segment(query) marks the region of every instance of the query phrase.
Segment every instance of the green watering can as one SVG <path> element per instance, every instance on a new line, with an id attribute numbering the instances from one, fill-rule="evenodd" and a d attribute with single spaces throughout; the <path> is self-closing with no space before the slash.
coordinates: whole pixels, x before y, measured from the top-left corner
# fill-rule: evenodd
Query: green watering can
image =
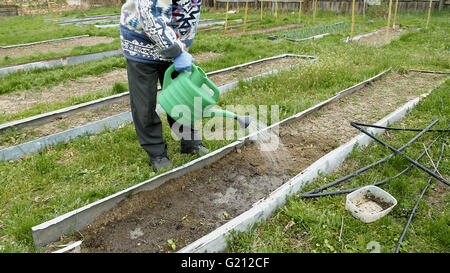
<path id="1" fill-rule="evenodd" d="M 184 71 L 180 72 L 175 79 L 172 79 L 172 75 L 175 70 L 174 65 L 171 65 L 166 71 L 164 75 L 162 91 L 157 96 L 158 102 L 168 115 L 181 124 L 190 126 L 196 119 L 203 117 L 204 109 L 209 106 L 216 104 L 220 94 L 219 90 L 213 82 L 207 78 L 206 74 L 199 66 L 192 65 L 191 73 Z M 241 116 L 229 111 L 218 109 L 209 109 L 210 117 L 221 116 L 236 119 L 242 128 L 247 128 L 251 121 L 251 116 Z M 179 112 L 180 108 L 175 111 L 174 106 L 180 106 L 187 107 L 190 111 L 190 116 L 184 116 Z M 194 97 L 201 98 L 201 109 L 194 109 Z"/>

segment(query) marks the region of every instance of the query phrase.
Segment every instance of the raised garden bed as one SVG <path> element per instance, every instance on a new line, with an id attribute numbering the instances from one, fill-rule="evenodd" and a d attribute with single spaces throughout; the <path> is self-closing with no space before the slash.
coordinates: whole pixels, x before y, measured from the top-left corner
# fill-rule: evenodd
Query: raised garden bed
<path id="1" fill-rule="evenodd" d="M 198 29 L 199 32 L 207 32 L 217 30 L 224 30 L 224 26 L 214 26 L 210 27 L 203 27 Z M 244 23 L 229 23 L 227 27 L 227 29 L 232 29 L 244 26 Z M 256 20 L 252 21 L 250 21 L 246 22 L 246 26 L 254 24 L 258 22 L 260 22 Z"/>
<path id="2" fill-rule="evenodd" d="M 66 82 L 50 88 L 47 88 L 41 91 L 27 90 L 13 92 L 0 95 L 0 114 L 14 114 L 28 109 L 41 103 L 48 103 L 66 101 L 74 97 L 78 97 L 82 96 L 105 89 L 112 89 L 116 83 L 127 83 L 127 74 L 126 69 L 117 69 L 110 72 L 97 76 L 91 76 L 75 79 L 70 79 Z M 200 63 L 223 56 L 223 53 L 209 52 L 203 52 L 201 53 L 192 54 L 196 63 Z"/>
<path id="3" fill-rule="evenodd" d="M 307 168 L 310 164 L 340 145 L 347 142 L 359 133 L 348 124 L 356 120 L 373 123 L 396 109 L 401 105 L 423 93 L 430 90 L 445 78 L 441 75 L 411 73 L 406 75 L 391 73 L 371 85 L 367 85 L 361 89 L 323 107 L 312 115 L 283 124 L 279 129 L 281 147 L 270 157 L 275 160 L 269 160 L 254 142 L 237 146 L 221 159 L 212 162 L 198 170 L 189 172 L 179 177 L 156 183 L 151 191 L 142 191 L 126 199 L 99 217 L 91 224 L 79 232 L 83 237 L 72 236 L 66 241 L 83 239 L 81 252 L 169 252 L 173 251 L 167 240 L 172 240 L 176 245 L 176 250 L 189 244 L 249 209 L 256 202 L 265 197 L 285 182 Z M 36 232 L 46 226 L 52 226 L 56 223 L 52 221 L 40 227 L 33 228 Z"/>
<path id="4" fill-rule="evenodd" d="M 97 53 L 86 54 L 74 55 L 61 57 L 40 61 L 29 62 L 17 65 L 12 65 L 0 67 L 0 78 L 12 73 L 23 71 L 27 71 L 35 69 L 44 68 L 51 68 L 61 66 L 68 66 L 97 60 L 109 57 L 115 56 L 122 55 L 122 50 L 115 50 L 105 51 Z"/>
<path id="5" fill-rule="evenodd" d="M 43 119 L 43 122 L 48 122 L 43 125 L 28 127 L 14 133 L 17 137 L 13 137 L 9 134 L 0 134 L 0 158 L 6 158 L 13 159 L 8 154 L 11 152 L 7 148 L 15 145 L 16 146 L 34 139 L 40 138 L 58 133 L 81 126 L 81 125 L 102 120 L 109 117 L 128 112 L 130 108 L 127 94 L 125 94 L 118 100 L 114 98 L 114 102 L 104 106 L 104 100 L 100 107 L 96 107 L 92 106 L 83 110 L 74 111 L 70 113 L 54 115 L 52 123 L 50 118 Z M 224 86 L 233 82 L 233 86 L 229 86 L 225 92 L 237 84 L 236 80 L 243 80 L 291 66 L 307 61 L 309 59 L 295 58 L 291 56 L 287 56 L 279 58 L 269 58 L 260 62 L 254 62 L 238 66 L 233 69 L 225 69 L 208 73 L 210 78 L 217 86 Z M 42 139 L 39 143 L 46 143 Z M 25 148 L 20 148 L 20 150 L 28 150 Z M 131 123 L 131 120 L 126 121 Z M 15 125 L 20 127 L 20 124 Z"/>
<path id="6" fill-rule="evenodd" d="M 27 45 L 11 47 L 6 47 L 0 48 L 0 60 L 6 57 L 11 58 L 17 58 L 35 54 L 45 54 L 45 53 L 62 51 L 71 49 L 78 46 L 92 46 L 103 43 L 111 43 L 116 39 L 109 37 L 90 36 L 88 37 L 80 37 L 72 39 L 59 40 L 53 41 L 47 41 L 44 43 L 35 43 Z"/>
<path id="7" fill-rule="evenodd" d="M 345 42 L 355 42 L 366 45 L 378 47 L 388 44 L 393 40 L 399 38 L 399 37 L 408 32 L 404 29 L 400 28 L 400 25 L 396 25 L 395 27 L 390 29 L 387 40 L 386 37 L 386 33 L 387 29 L 385 28 L 380 29 L 375 31 L 363 34 L 353 37 L 353 39 L 346 39 Z"/>
<path id="8" fill-rule="evenodd" d="M 239 36 L 245 34 L 262 34 L 267 33 L 284 30 L 288 30 L 295 29 L 303 27 L 302 25 L 294 24 L 288 24 L 290 25 L 286 25 L 276 26 L 264 28 L 244 30 L 238 30 L 227 32 L 220 33 L 220 35 L 235 35 Z"/>

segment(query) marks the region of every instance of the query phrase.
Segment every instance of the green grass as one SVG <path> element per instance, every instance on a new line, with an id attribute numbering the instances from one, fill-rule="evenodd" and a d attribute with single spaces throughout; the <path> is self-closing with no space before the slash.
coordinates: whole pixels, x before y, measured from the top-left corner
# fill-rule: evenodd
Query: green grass
<path id="1" fill-rule="evenodd" d="M 104 59 L 100 61 L 90 62 L 83 64 L 79 64 L 71 66 L 64 66 L 51 69 L 38 69 L 31 71 L 25 71 L 11 74 L 4 77 L 0 83 L 0 94 L 3 94 L 21 90 L 34 90 L 39 91 L 46 87 L 54 86 L 60 83 L 64 83 L 72 79 L 77 79 L 83 77 L 100 75 L 114 70 L 120 68 L 126 68 L 126 63 L 124 57 L 119 56 Z"/>
<path id="2" fill-rule="evenodd" d="M 119 28 L 98 28 L 93 25 L 89 25 L 80 27 L 72 25 L 61 26 L 54 22 L 44 22 L 44 19 L 54 18 L 48 15 L 32 15 L 28 16 L 22 16 L 0 17 L 0 46 L 13 45 L 75 36 L 87 34 L 91 36 L 103 36 L 117 38 L 109 44 L 100 44 L 92 46 L 77 46 L 70 50 L 65 50 L 56 52 L 44 53 L 35 53 L 24 57 L 12 58 L 8 56 L 0 59 L 0 66 L 11 65 L 71 55 L 86 54 L 116 49 L 120 48 L 119 32 Z M 90 15 L 120 13 L 120 8 L 101 8 L 88 11 L 65 12 L 58 18 L 65 17 L 77 17 Z"/>
<path id="3" fill-rule="evenodd" d="M 117 82 L 111 87 L 113 88 L 100 90 L 96 92 L 92 92 L 82 96 L 76 96 L 72 97 L 68 100 L 64 101 L 59 101 L 47 103 L 39 103 L 23 111 L 17 113 L 11 114 L 0 114 L 0 123 L 5 123 L 12 120 L 17 120 L 29 117 L 67 107 L 87 102 L 101 98 L 117 94 L 128 91 L 128 86 L 123 83 Z"/>
<path id="4" fill-rule="evenodd" d="M 404 71 L 409 68 L 437 70 L 448 70 L 450 61 L 448 49 L 450 43 L 448 13 L 433 14 L 432 25 L 427 29 L 423 28 L 427 18 L 421 14 L 400 14 L 399 23 L 415 31 L 388 45 L 378 48 L 355 44 L 342 44 L 341 39 L 348 36 L 348 32 L 332 35 L 319 40 L 302 43 L 294 43 L 282 40 L 268 41 L 266 35 L 256 35 L 228 36 L 218 35 L 219 31 L 208 33 L 199 33 L 190 52 L 195 53 L 211 51 L 225 53 L 224 57 L 201 64 L 203 69 L 210 71 L 283 53 L 290 53 L 316 56 L 320 59 L 314 64 L 301 66 L 289 71 L 257 80 L 252 83 L 242 83 L 234 90 L 221 97 L 219 102 L 221 106 L 236 104 L 272 105 L 277 103 L 280 107 L 280 119 L 294 114 L 330 97 L 339 91 L 391 67 L 396 71 Z M 119 130 L 105 132 L 95 136 L 86 136 L 14 162 L 0 162 L 0 245 L 5 247 L 5 252 L 34 252 L 31 227 L 158 175 L 149 168 L 146 154 L 139 146 L 133 125 L 129 125 Z M 87 64 L 13 74 L 0 80 L 0 94 L 22 90 L 38 90 L 73 79 L 106 73 L 114 69 L 127 67 L 123 57 L 114 57 Z M 316 222 L 323 226 L 335 228 L 340 222 L 340 213 L 331 209 L 314 210 L 308 207 L 302 211 L 306 226 Z M 169 147 L 169 154 L 175 166 L 180 166 L 196 157 L 179 154 L 179 143 L 171 138 L 169 128 L 164 120 L 164 135 Z M 345 217 L 344 233 L 349 244 L 349 251 L 364 247 L 371 234 L 363 234 L 351 239 L 360 242 L 357 246 L 349 239 L 351 235 L 345 233 L 351 217 Z M 363 32 L 386 26 L 384 18 L 369 17 L 365 19 L 358 17 L 358 23 L 369 26 Z M 350 19 L 345 14 L 319 13 L 317 23 L 324 24 Z M 267 19 L 260 25 L 270 25 L 295 22 L 297 17 L 287 13 L 280 13 L 278 22 L 274 22 L 267 13 Z M 326 233 L 318 239 L 310 238 L 312 246 L 319 244 L 327 249 L 324 239 L 337 250 L 341 250 Z M 222 147 L 231 141 L 204 141 L 210 151 Z M 269 229 L 274 239 L 280 238 L 283 227 L 279 224 Z M 247 239 L 231 248 L 236 251 L 248 251 Z M 279 248 L 273 247 L 274 251 L 294 251 L 287 249 L 282 237 Z M 249 20 L 259 19 L 259 13 L 251 11 Z M 446 221 L 442 219 L 433 223 L 434 230 Z M 212 12 L 203 14 L 202 18 L 219 16 Z M 311 16 L 304 16 L 304 23 L 312 22 Z M 243 237 L 255 238 L 255 233 L 249 233 Z M 379 243 L 388 244 L 384 236 Z M 242 18 L 242 13 L 230 18 Z M 390 232 L 397 234 L 398 226 Z M 443 248 L 436 245 L 438 252 Z M 270 222 L 276 222 L 277 215 Z M 311 247 L 310 250 L 323 250 Z M 444 101 L 448 103 L 448 95 Z"/>
<path id="5" fill-rule="evenodd" d="M 52 22 L 45 23 L 43 19 L 50 19 L 55 18 L 50 15 L 44 15 L 13 16 L 7 17 L 0 17 L 0 23 L 1 27 L 0 32 L 0 46 L 4 46 L 18 44 L 34 42 L 81 35 L 88 34 L 94 36 L 103 36 L 116 37 L 119 29 L 109 28 L 103 29 L 92 26 L 86 27 L 79 27 L 72 25 L 61 26 Z M 87 11 L 78 11 L 64 12 L 57 18 L 66 18 L 75 17 L 90 16 L 104 14 L 111 14 L 113 13 L 120 14 L 120 8 L 98 8 Z"/>
<path id="6" fill-rule="evenodd" d="M 374 250 L 370 245 L 380 245 L 380 252 L 393 252 L 412 208 L 429 177 L 422 171 L 414 168 L 409 172 L 381 187 L 394 196 L 399 203 L 391 213 L 375 222 L 366 224 L 355 218 L 345 208 L 345 195 L 306 199 L 301 199 L 295 196 L 290 197 L 286 205 L 276 211 L 268 221 L 256 224 L 248 233 L 234 233 L 233 241 L 227 251 L 232 252 L 370 252 Z M 401 252 L 438 252 L 447 253 L 450 249 L 450 239 L 448 226 L 450 222 L 448 207 L 450 197 L 446 185 L 443 194 L 434 197 L 440 205 L 436 207 L 425 200 L 433 193 L 440 182 L 434 180 L 421 202 L 415 214 L 402 245 Z M 450 109 L 441 104 L 450 102 L 450 79 L 437 89 L 401 121 L 393 125 L 397 127 L 416 128 L 424 128 L 435 119 L 440 119 L 435 128 L 445 128 L 450 122 Z M 305 192 L 331 182 L 390 154 L 388 149 L 374 142 L 367 148 L 356 148 L 342 165 L 349 166 L 344 169 L 339 169 L 332 174 L 320 178 L 300 192 Z M 409 162 L 399 156 L 327 191 L 352 188 L 375 183 L 396 174 L 408 166 Z M 410 132 L 390 132 L 390 139 L 383 135 L 383 139 L 395 147 L 400 147 L 418 133 Z M 414 159 L 423 151 L 423 144 L 428 145 L 438 134 L 428 133 L 409 148 L 406 153 Z M 449 159 L 449 136 L 443 136 L 446 146 L 439 170 L 448 176 L 450 170 Z M 441 143 L 437 142 L 431 149 L 430 154 L 435 161 L 439 158 Z M 432 166 L 426 156 L 420 162 L 431 170 Z M 341 242 L 338 240 L 343 220 Z M 285 229 L 291 221 L 291 226 Z"/>

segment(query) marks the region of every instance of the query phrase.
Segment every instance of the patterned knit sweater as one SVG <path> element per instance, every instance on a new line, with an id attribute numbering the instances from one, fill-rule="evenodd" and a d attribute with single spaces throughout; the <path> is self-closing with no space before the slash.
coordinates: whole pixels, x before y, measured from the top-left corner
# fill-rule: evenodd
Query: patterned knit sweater
<path id="1" fill-rule="evenodd" d="M 123 54 L 126 58 L 134 61 L 147 63 L 171 61 L 183 51 L 188 49 L 192 45 L 197 29 L 200 13 L 201 0 L 127 0 L 121 9 L 120 30 L 120 35 Z"/>

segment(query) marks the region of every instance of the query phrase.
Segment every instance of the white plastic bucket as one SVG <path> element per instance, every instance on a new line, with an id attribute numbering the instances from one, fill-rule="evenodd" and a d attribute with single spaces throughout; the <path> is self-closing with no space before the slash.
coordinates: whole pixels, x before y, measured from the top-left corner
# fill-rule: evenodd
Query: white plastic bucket
<path id="1" fill-rule="evenodd" d="M 361 188 L 347 195 L 345 208 L 351 212 L 353 216 L 357 218 L 366 223 L 370 223 L 375 221 L 383 217 L 388 214 L 397 203 L 397 200 L 391 195 L 387 192 L 378 187 L 370 185 Z"/>

